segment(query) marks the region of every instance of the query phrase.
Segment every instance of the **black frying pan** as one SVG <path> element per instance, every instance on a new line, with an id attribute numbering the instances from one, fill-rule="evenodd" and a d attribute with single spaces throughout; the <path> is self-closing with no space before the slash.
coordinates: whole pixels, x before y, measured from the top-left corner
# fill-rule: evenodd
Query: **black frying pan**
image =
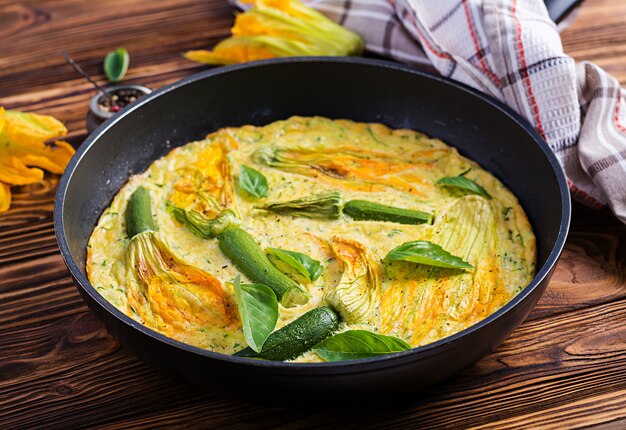
<path id="1" fill-rule="evenodd" d="M 70 163 L 58 186 L 54 210 L 56 235 L 62 255 L 85 301 L 126 348 L 144 360 L 207 390 L 223 392 L 224 388 L 241 393 L 262 393 L 263 399 L 284 400 L 305 394 L 324 393 L 319 399 L 327 399 L 329 395 L 362 394 L 375 387 L 378 393 L 395 393 L 419 389 L 451 376 L 496 348 L 526 317 L 545 289 L 565 241 L 570 219 L 570 200 L 565 178 L 557 161 L 545 143 L 525 121 L 501 104 L 463 85 L 401 65 L 375 60 L 339 58 L 291 58 L 212 69 L 158 90 L 110 119 L 89 136 Z M 538 272 L 531 284 L 499 311 L 466 330 L 437 342 L 405 352 L 373 359 L 335 363 L 298 364 L 245 359 L 213 353 L 172 340 L 145 327 L 123 314 L 98 294 L 85 277 L 85 258 L 88 239 L 100 215 L 131 174 L 142 171 L 153 161 L 175 147 L 200 138 L 224 126 L 263 125 L 292 115 L 313 115 L 383 123 L 395 128 L 405 127 L 419 130 L 449 143 L 493 173 L 520 198 L 537 236 Z"/>

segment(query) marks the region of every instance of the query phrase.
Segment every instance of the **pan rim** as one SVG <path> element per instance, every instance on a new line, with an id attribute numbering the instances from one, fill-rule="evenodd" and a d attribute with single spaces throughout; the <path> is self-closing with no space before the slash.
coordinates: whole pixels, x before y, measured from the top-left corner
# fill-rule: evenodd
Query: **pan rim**
<path id="1" fill-rule="evenodd" d="M 54 225 L 56 238 L 63 260 L 78 287 L 105 310 L 130 328 L 157 341 L 193 354 L 238 365 L 267 369 L 319 373 L 331 373 L 335 370 L 345 373 L 360 372 L 368 368 L 397 366 L 416 359 L 420 356 L 436 355 L 444 346 L 471 334 L 490 324 L 516 307 L 540 285 L 556 264 L 565 244 L 571 217 L 571 201 L 566 177 L 557 159 L 545 141 L 530 124 L 510 108 L 499 101 L 466 85 L 438 75 L 409 66 L 385 60 L 348 57 L 289 57 L 214 68 L 187 77 L 154 91 L 107 120 L 85 139 L 68 165 L 58 184 L 54 205 Z M 256 360 L 213 352 L 172 339 L 147 327 L 124 314 L 97 292 L 80 269 L 71 252 L 65 234 L 64 212 L 65 196 L 73 175 L 82 158 L 101 137 L 121 119 L 155 99 L 180 87 L 226 73 L 247 69 L 293 63 L 316 63 L 343 63 L 397 70 L 440 82 L 476 97 L 500 111 L 531 137 L 543 152 L 549 163 L 556 178 L 562 207 L 558 233 L 554 244 L 544 263 L 528 285 L 504 306 L 486 318 L 459 332 L 435 342 L 405 351 L 372 358 L 335 362 L 313 363 L 297 363 Z"/>

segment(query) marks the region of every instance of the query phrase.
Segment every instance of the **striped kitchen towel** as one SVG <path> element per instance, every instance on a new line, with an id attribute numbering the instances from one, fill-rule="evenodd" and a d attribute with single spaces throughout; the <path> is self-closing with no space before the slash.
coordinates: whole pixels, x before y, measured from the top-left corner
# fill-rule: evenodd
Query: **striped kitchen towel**
<path id="1" fill-rule="evenodd" d="M 472 86 L 504 102 L 528 120 L 545 139 L 560 161 L 568 179 L 572 197 L 592 207 L 601 207 L 608 204 L 619 219 L 626 224 L 626 105 L 619 83 L 599 67 L 589 62 L 577 63 L 564 53 L 558 31 L 541 0 L 304 0 L 310 5 L 337 22 L 361 34 L 369 51 L 403 62 L 414 64 L 432 64 L 442 75 Z"/>

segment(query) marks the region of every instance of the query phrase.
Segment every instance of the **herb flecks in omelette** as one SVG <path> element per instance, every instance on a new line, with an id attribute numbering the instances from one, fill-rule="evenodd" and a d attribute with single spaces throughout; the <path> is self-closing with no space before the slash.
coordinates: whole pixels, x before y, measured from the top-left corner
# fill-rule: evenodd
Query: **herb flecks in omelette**
<path id="1" fill-rule="evenodd" d="M 525 214 L 514 195 L 492 175 L 445 143 L 411 130 L 392 130 L 382 125 L 330 119 L 295 117 L 261 127 L 249 126 L 222 129 L 201 140 L 176 149 L 152 164 L 143 174 L 134 176 L 115 198 L 108 213 L 123 213 L 134 190 L 141 186 L 150 192 L 157 232 L 144 232 L 161 240 L 162 245 L 150 238 L 153 256 L 176 254 L 179 262 L 208 274 L 218 282 L 228 300 L 235 294 L 227 282 L 239 275 L 243 284 L 266 284 L 279 296 L 289 290 L 294 296 L 280 305 L 277 326 L 258 352 L 248 348 L 234 303 L 235 325 L 216 317 L 216 308 L 208 310 L 210 286 L 195 289 L 184 284 L 165 287 L 151 277 L 143 282 L 144 290 L 166 290 L 166 294 L 154 295 L 150 307 L 134 299 L 138 281 L 125 270 L 132 258 L 127 250 L 124 217 L 102 216 L 89 241 L 87 266 L 89 278 L 103 296 L 129 316 L 169 336 L 200 347 L 224 353 L 307 362 L 365 356 L 400 351 L 403 341 L 413 347 L 433 342 L 475 324 L 504 305 L 533 278 L 535 259 L 535 239 Z M 395 248 L 417 241 L 432 243 L 473 267 L 461 269 L 384 258 Z M 288 250 L 320 263 L 320 267 L 290 268 L 296 274 L 292 279 L 277 270 L 280 282 L 260 279 L 252 267 L 285 263 L 266 258 L 271 249 Z M 272 190 L 261 201 L 236 186 L 243 165 L 262 173 Z M 298 327 L 314 317 L 311 335 L 320 342 L 346 332 L 351 334 L 318 346 L 293 340 Z M 254 258 L 240 262 L 241 247 L 226 232 L 240 230 L 254 242 Z M 467 184 L 436 184 L 443 178 L 463 177 L 463 171 L 480 189 Z M 153 267 L 171 270 L 166 260 L 147 262 Z M 191 308 L 190 290 L 202 305 Z M 352 201 L 367 203 L 345 211 L 346 205 Z M 280 331 L 294 321 L 301 321 L 285 331 Z M 266 330 L 254 346 L 259 349 Z M 373 337 L 363 332 L 388 336 Z M 377 211 L 387 212 L 377 219 Z"/>

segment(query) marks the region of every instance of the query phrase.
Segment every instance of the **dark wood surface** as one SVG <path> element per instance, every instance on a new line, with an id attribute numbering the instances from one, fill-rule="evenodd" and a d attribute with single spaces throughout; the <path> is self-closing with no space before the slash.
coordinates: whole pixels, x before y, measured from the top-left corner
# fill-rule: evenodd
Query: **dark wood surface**
<path id="1" fill-rule="evenodd" d="M 387 427 L 402 428 L 569 428 L 573 427 L 626 428 L 626 228 L 606 211 L 594 211 L 575 205 L 570 237 L 550 287 L 528 320 L 496 351 L 457 377 L 432 389 L 422 397 L 407 398 L 393 405 L 335 410 L 267 407 L 208 395 L 164 375 L 125 352 L 84 305 L 67 272 L 56 245 L 52 221 L 53 198 L 58 177 L 48 174 L 42 184 L 16 188 L 12 210 L 0 216 L 0 429 L 165 427 L 170 428 L 262 428 Z M 180 57 L 181 51 L 209 46 L 227 35 L 234 13 L 225 1 L 183 0 L 120 0 L 110 1 L 48 0 L 12 1 L 0 0 L 0 106 L 51 114 L 64 121 L 70 130 L 70 141 L 77 146 L 86 137 L 84 118 L 92 89 L 65 64 L 58 51 L 65 49 L 90 73 L 101 79 L 101 60 L 108 50 L 123 45 L 132 53 L 128 81 L 157 87 L 205 69 Z M 577 21 L 563 35 L 566 50 L 580 60 L 591 59 L 626 83 L 626 2 L 614 0 L 586 0 Z M 367 393 L 384 399 L 387 393 Z"/>

